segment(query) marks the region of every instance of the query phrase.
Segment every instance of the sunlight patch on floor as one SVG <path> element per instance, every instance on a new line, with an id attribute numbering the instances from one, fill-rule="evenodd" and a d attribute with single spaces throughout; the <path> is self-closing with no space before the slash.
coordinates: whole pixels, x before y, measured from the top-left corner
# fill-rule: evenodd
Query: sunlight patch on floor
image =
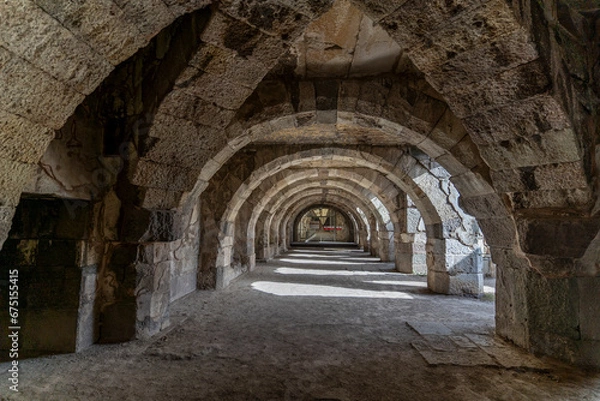
<path id="1" fill-rule="evenodd" d="M 305 275 L 328 276 L 348 276 L 381 275 L 397 275 L 397 273 L 394 273 L 371 271 L 339 270 L 306 269 L 281 267 L 275 269 L 274 272 L 279 274 L 292 275 Z"/>
<path id="2" fill-rule="evenodd" d="M 391 281 L 379 280 L 376 280 L 372 281 L 366 281 L 364 282 L 378 284 L 390 285 L 394 285 L 409 286 L 427 288 L 427 283 L 425 282 L 411 281 Z"/>
<path id="3" fill-rule="evenodd" d="M 280 296 L 298 296 L 321 297 L 365 298 L 407 299 L 415 299 L 410 295 L 402 292 L 388 291 L 377 291 L 320 285 L 304 284 L 287 283 L 263 281 L 259 281 L 252 284 L 252 288 L 262 292 Z"/>
<path id="4" fill-rule="evenodd" d="M 327 260 L 318 260 L 318 264 L 325 265 L 364 265 L 364 263 L 353 262 L 349 262 L 341 260 L 337 261 Z M 302 264 L 313 264 L 317 263 L 316 261 L 310 260 L 294 259 L 286 258 L 282 258 L 278 260 L 285 263 Z"/>

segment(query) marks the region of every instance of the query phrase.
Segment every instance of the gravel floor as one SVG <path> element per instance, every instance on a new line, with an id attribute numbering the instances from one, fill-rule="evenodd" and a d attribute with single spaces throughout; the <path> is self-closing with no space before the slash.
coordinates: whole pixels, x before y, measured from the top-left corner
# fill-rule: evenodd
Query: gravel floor
<path id="1" fill-rule="evenodd" d="M 96 345 L 81 353 L 20 361 L 20 393 L 11 393 L 5 377 L 0 390 L 1 400 L 302 400 L 590 400 L 600 401 L 600 374 L 576 369 L 551 360 L 533 358 L 493 337 L 494 313 L 493 294 L 480 299 L 431 294 L 426 290 L 425 277 L 393 273 L 391 264 L 378 263 L 359 251 L 298 249 L 237 279 L 226 290 L 196 292 L 172 304 L 172 328 L 150 340 L 114 345 Z M 0 365 L 5 373 L 9 364 Z"/>

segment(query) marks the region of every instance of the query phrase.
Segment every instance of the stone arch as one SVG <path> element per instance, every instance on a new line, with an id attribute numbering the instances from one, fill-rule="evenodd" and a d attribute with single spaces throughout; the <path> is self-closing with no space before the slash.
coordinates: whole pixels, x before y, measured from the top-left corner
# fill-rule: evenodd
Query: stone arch
<path id="1" fill-rule="evenodd" d="M 277 245 L 283 249 L 287 246 L 289 236 L 284 228 L 281 224 L 281 220 L 276 216 L 283 216 L 288 208 L 287 203 L 295 200 L 295 196 L 302 196 L 307 194 L 316 195 L 317 191 L 310 192 L 310 189 L 314 189 L 318 186 L 323 186 L 334 191 L 340 190 L 347 194 L 345 198 L 352 201 L 354 205 L 361 206 L 362 211 L 366 211 L 375 219 L 371 222 L 377 222 L 376 225 L 371 223 L 371 227 L 375 230 L 377 226 L 385 226 L 386 223 L 378 210 L 360 197 L 356 195 L 356 191 L 361 192 L 360 188 L 344 183 L 349 180 L 340 178 L 324 180 L 321 179 L 311 182 L 305 178 L 301 178 L 296 185 L 290 188 L 279 197 L 273 204 L 271 208 L 271 213 L 274 223 L 265 222 L 275 227 L 273 230 L 277 233 L 279 233 L 278 238 Z M 255 225 L 254 220 L 255 216 L 259 216 L 266 210 L 257 208 L 253 213 L 253 218 L 248 226 L 248 230 L 254 230 Z M 348 182 L 352 185 L 352 180 Z M 355 180 L 354 185 L 358 185 Z M 342 194 L 337 195 L 342 197 Z"/>
<path id="2" fill-rule="evenodd" d="M 234 255 L 234 250 L 240 252 L 234 246 L 236 242 L 235 235 L 236 220 L 239 212 L 243 205 L 247 203 L 247 198 L 251 196 L 253 191 L 260 186 L 266 177 L 270 175 L 270 167 L 268 163 L 263 171 L 262 179 L 255 180 L 255 184 L 251 185 L 244 184 L 237 190 L 245 192 L 245 196 L 239 195 L 235 195 L 231 198 L 238 200 L 237 205 L 229 206 L 222 219 L 220 225 L 222 229 L 220 236 L 220 246 L 217 258 L 217 282 L 218 288 L 226 285 L 231 279 L 240 274 L 244 270 L 231 265 L 232 258 Z M 292 184 L 296 181 L 305 180 L 312 175 L 314 178 L 319 179 L 319 169 L 313 169 L 308 171 L 292 174 L 292 178 L 285 178 L 282 182 L 284 187 Z M 261 199 L 269 199 L 278 194 L 281 188 L 275 186 L 269 190 L 268 196 Z M 364 185 L 364 178 L 356 175 L 349 175 L 357 185 Z M 277 167 L 278 170 L 284 170 L 288 168 L 277 159 L 271 164 Z M 253 252 L 246 258 L 239 258 L 251 263 L 254 252 Z M 340 186 L 336 180 L 331 180 L 329 185 Z M 248 245 L 254 246 L 253 238 L 251 241 L 242 241 Z M 357 187 L 350 187 L 350 190 L 356 190 Z M 390 213 L 393 219 L 395 217 L 393 213 Z M 386 204 L 390 201 L 384 201 Z M 390 204 L 390 208 L 394 205 Z"/>
<path id="3" fill-rule="evenodd" d="M 425 192 L 420 188 L 416 188 L 414 181 L 405 182 L 398 177 L 408 176 L 407 172 L 377 156 L 360 154 L 354 151 L 334 148 L 330 150 L 325 148 L 328 159 L 336 160 L 347 160 L 351 155 L 353 163 L 359 166 L 368 167 L 383 174 L 396 185 L 409 194 L 420 209 L 427 224 L 427 228 L 430 233 L 429 237 L 438 239 L 428 244 L 428 252 L 431 266 L 439 266 L 431 269 L 432 274 L 428 275 L 430 289 L 439 292 L 468 292 L 479 293 L 482 287 L 481 280 L 480 265 L 477 261 L 478 255 L 469 250 L 461 251 L 462 247 L 461 243 L 455 241 L 452 245 L 454 254 L 446 253 L 446 236 L 451 230 L 444 230 L 446 222 L 444 218 L 440 218 L 440 212 L 431 203 Z M 221 268 L 229 265 L 235 229 L 235 217 L 246 200 L 265 178 L 285 169 L 322 158 L 322 153 L 315 156 L 314 150 L 301 152 L 294 155 L 275 160 L 255 170 L 247 181 L 238 188 L 221 220 L 221 246 L 217 264 Z M 457 267 L 455 272 L 449 276 L 447 266 Z"/>
<path id="4" fill-rule="evenodd" d="M 307 190 L 305 194 L 299 194 L 289 198 L 288 202 L 273 216 L 272 226 L 281 233 L 280 236 L 282 244 L 288 242 L 287 239 L 290 238 L 292 228 L 290 224 L 291 216 L 296 214 L 301 208 L 309 205 L 315 199 L 319 199 L 319 196 L 324 197 L 324 195 L 319 195 L 318 190 Z M 376 226 L 379 222 L 378 210 L 374 210 L 371 206 L 365 203 L 362 208 L 368 208 L 366 213 L 361 209 L 365 215 L 365 227 L 371 231 L 363 234 L 363 243 L 368 244 L 367 250 L 374 256 L 378 257 L 382 254 L 385 258 L 385 247 L 381 247 Z M 338 197 L 343 201 L 357 202 L 350 193 L 344 192 L 331 194 L 331 191 L 326 195 L 333 198 Z M 362 205 L 359 203 L 352 203 L 355 205 Z M 287 215 L 282 212 L 286 211 Z"/>
<path id="5" fill-rule="evenodd" d="M 341 217 L 345 223 L 348 223 L 348 237 L 346 243 L 358 244 L 358 223 L 355 219 L 355 216 L 348 208 L 341 204 L 337 204 L 333 201 L 325 201 L 323 195 L 322 200 L 316 203 L 312 203 L 299 212 L 295 217 L 295 220 L 291 228 L 291 237 L 295 243 L 299 242 L 300 240 L 297 236 L 297 230 L 300 224 L 299 219 L 311 211 L 317 208 L 322 208 L 324 207 L 329 208 L 335 211 L 337 215 L 341 215 Z"/>

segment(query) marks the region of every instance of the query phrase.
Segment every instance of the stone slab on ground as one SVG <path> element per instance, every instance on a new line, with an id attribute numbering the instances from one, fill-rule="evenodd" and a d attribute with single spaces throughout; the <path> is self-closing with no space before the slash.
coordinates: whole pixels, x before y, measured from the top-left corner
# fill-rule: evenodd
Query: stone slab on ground
<path id="1" fill-rule="evenodd" d="M 543 362 L 534 356 L 509 345 L 492 334 L 468 333 L 460 333 L 460 323 L 453 322 L 454 331 L 442 323 L 436 322 L 417 322 L 411 321 L 406 324 L 420 334 L 421 339 L 412 342 L 411 344 L 430 366 L 443 365 L 470 366 L 495 366 L 510 369 L 519 369 L 545 372 L 549 369 Z"/>
<path id="2" fill-rule="evenodd" d="M 420 322 L 412 321 L 407 323 L 408 325 L 421 335 L 449 335 L 453 334 L 452 330 L 442 323 L 438 322 Z"/>

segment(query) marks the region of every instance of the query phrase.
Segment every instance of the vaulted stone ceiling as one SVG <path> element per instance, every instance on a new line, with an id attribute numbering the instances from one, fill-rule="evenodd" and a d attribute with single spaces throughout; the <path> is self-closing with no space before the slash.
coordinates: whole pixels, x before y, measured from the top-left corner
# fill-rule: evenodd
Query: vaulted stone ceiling
<path id="1" fill-rule="evenodd" d="M 598 315 L 578 303 L 598 281 L 599 268 L 597 143 L 599 91 L 598 7 L 587 2 L 476 0 L 435 1 L 315 0 L 304 1 L 180 0 L 69 2 L 65 1 L 27 0 L 0 2 L 0 245 L 7 237 L 22 193 L 90 201 L 94 205 L 95 228 L 82 252 L 88 264 L 110 270 L 125 244 L 159 244 L 151 262 L 136 260 L 131 264 L 169 267 L 173 277 L 185 277 L 172 288 L 195 288 L 196 270 L 201 287 L 223 284 L 252 264 L 256 233 L 246 229 L 260 221 L 264 230 L 285 238 L 285 217 L 273 207 L 271 187 L 290 197 L 289 211 L 300 203 L 293 190 L 295 184 L 314 189 L 295 175 L 304 173 L 322 183 L 321 194 L 310 192 L 314 200 L 352 199 L 352 192 L 378 199 L 392 215 L 403 209 L 407 192 L 427 221 L 431 263 L 430 286 L 444 292 L 471 290 L 458 272 L 441 266 L 456 265 L 447 252 L 455 242 L 467 243 L 468 212 L 477 219 L 503 275 L 498 282 L 498 332 L 526 348 L 583 358 L 569 317 L 576 314 L 586 346 L 598 338 L 585 322 Z M 534 320 L 546 306 L 558 316 L 555 329 Z M 556 306 L 553 296 L 571 299 L 569 306 Z M 375 222 L 377 214 L 366 201 L 365 212 Z M 553 351 L 550 338 L 568 345 Z M 201 236 L 202 249 L 190 245 Z"/>

